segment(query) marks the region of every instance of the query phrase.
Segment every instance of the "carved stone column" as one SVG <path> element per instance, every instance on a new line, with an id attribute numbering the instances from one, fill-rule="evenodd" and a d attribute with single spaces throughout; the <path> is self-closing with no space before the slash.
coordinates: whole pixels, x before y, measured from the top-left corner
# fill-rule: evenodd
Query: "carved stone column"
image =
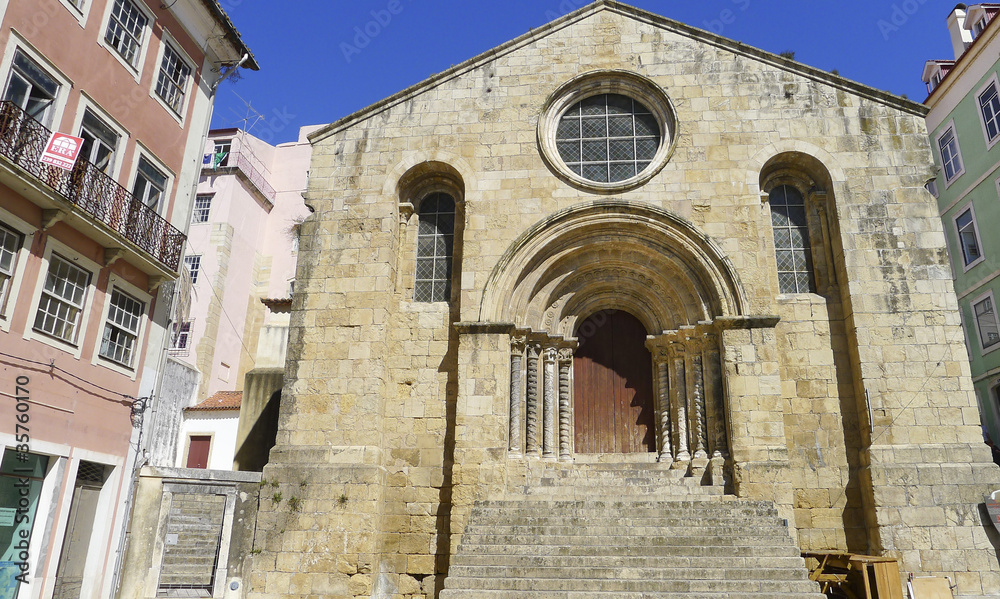
<path id="1" fill-rule="evenodd" d="M 538 378 L 540 345 L 532 342 L 528 344 L 527 349 L 526 389 L 526 455 L 531 456 L 538 454 L 539 447 L 537 430 L 538 426 Z"/>
<path id="2" fill-rule="evenodd" d="M 520 456 L 522 451 L 521 429 L 522 425 L 521 411 L 522 401 L 522 363 L 525 350 L 526 338 L 522 335 L 513 337 L 511 343 L 510 401 L 509 424 L 509 455 L 514 456 Z"/>
<path id="3" fill-rule="evenodd" d="M 648 338 L 646 345 L 652 356 L 655 390 L 655 418 L 658 456 L 657 460 L 661 463 L 670 464 L 673 460 L 673 446 L 670 389 L 670 359 L 669 344 L 666 334 Z"/>
<path id="4" fill-rule="evenodd" d="M 708 456 L 707 449 L 707 416 L 704 387 L 704 379 L 703 356 L 699 353 L 700 349 L 696 347 L 690 358 L 691 366 L 690 372 L 692 389 L 691 408 L 694 412 L 692 437 L 693 441 L 694 458 L 698 460 L 707 460 Z"/>
<path id="5" fill-rule="evenodd" d="M 673 415 L 672 419 L 675 426 L 677 447 L 676 452 L 676 461 L 684 463 L 689 462 L 691 457 L 689 439 L 689 422 L 688 395 L 686 369 L 685 348 L 682 343 L 676 342 L 671 344 L 670 351 L 671 355 L 670 400 Z"/>
<path id="6" fill-rule="evenodd" d="M 557 351 L 554 347 L 545 348 L 543 357 L 544 363 L 543 426 L 543 441 L 542 454 L 543 458 L 555 458 L 556 454 L 556 371 Z"/>
<path id="7" fill-rule="evenodd" d="M 570 406 L 570 379 L 574 350 L 568 347 L 558 349 L 558 400 L 559 422 L 559 459 L 565 461 L 572 461 L 571 445 L 572 437 L 572 418 Z"/>

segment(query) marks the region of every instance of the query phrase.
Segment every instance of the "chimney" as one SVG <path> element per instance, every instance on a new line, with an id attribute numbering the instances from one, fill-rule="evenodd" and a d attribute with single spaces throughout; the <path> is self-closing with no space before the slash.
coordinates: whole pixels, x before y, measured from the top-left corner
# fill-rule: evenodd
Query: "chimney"
<path id="1" fill-rule="evenodd" d="M 956 61 L 960 58 L 969 44 L 973 41 L 971 31 L 964 29 L 967 5 L 959 3 L 953 10 L 951 14 L 948 18 L 948 24 Z"/>

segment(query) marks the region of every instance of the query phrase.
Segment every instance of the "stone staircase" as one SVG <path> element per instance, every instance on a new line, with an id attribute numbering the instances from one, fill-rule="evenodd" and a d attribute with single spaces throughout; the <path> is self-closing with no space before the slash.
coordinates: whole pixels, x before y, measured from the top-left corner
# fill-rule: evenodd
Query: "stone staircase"
<path id="1" fill-rule="evenodd" d="M 505 498 L 477 503 L 450 568 L 440 599 L 650 599 L 725 599 L 750 596 L 778 599 L 824 599 L 817 584 L 808 579 L 806 567 L 784 521 L 771 503 L 738 500 L 723 493 L 720 487 L 702 486 L 695 479 L 656 464 L 581 464 L 543 468 L 540 475 Z"/>

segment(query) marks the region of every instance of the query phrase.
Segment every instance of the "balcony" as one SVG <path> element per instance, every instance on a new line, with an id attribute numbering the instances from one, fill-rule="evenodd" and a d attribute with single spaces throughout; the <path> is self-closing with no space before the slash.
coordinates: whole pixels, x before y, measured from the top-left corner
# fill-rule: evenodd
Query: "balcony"
<path id="1" fill-rule="evenodd" d="M 91 163 L 80 159 L 71 171 L 38 162 L 52 132 L 12 102 L 0 102 L 0 156 L 13 164 L 13 175 L 27 179 L 49 199 L 55 194 L 57 200 L 51 207 L 64 210 L 66 202 L 86 221 L 96 221 L 97 228 L 94 237 L 106 245 L 125 245 L 121 249 L 137 251 L 139 258 L 156 261 L 153 270 L 163 273 L 164 267 L 169 273 L 176 274 L 186 237 L 152 209 L 134 198 L 130 192 Z M 121 243 L 122 238 L 130 243 Z"/>
<path id="2" fill-rule="evenodd" d="M 256 160 L 252 153 L 244 152 L 235 152 L 227 155 L 221 164 L 215 167 L 211 166 L 214 155 L 206 153 L 203 168 L 203 174 L 235 172 L 243 176 L 263 198 L 273 206 L 275 201 L 276 193 L 274 189 L 263 174 L 253 165 Z"/>

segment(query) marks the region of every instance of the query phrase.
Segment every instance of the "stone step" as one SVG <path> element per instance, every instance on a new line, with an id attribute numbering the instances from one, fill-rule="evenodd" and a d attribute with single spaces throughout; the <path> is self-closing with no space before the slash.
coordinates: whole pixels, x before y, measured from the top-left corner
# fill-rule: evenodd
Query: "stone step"
<path id="1" fill-rule="evenodd" d="M 753 594 L 779 592 L 792 592 L 809 593 L 818 591 L 818 584 L 808 580 L 659 580 L 637 579 L 599 579 L 578 577 L 565 579 L 525 578 L 504 577 L 506 578 L 449 577 L 445 583 L 445 589 L 547 591 L 660 592 L 696 592 L 741 593 Z"/>
<path id="2" fill-rule="evenodd" d="M 556 485 L 544 485 L 526 488 L 524 492 L 528 497 L 544 496 L 556 499 L 579 497 L 589 499 L 613 499 L 617 497 L 628 496 L 656 497 L 664 499 L 674 498 L 683 499 L 691 497 L 711 497 L 724 495 L 723 490 L 717 487 L 690 487 L 674 486 L 669 483 L 656 483 L 645 485 L 633 485 L 617 489 L 608 484 L 579 485 L 575 487 Z"/>
<path id="3" fill-rule="evenodd" d="M 823 599 L 817 583 L 809 580 L 805 563 L 793 541 L 786 523 L 772 503 L 746 501 L 725 495 L 721 487 L 702 485 L 701 479 L 652 463 L 548 465 L 530 470 L 527 482 L 500 499 L 475 504 L 439 599 L 728 599 L 763 596 L 769 599 Z"/>
<path id="4" fill-rule="evenodd" d="M 784 527 L 783 519 L 763 517 L 759 519 L 736 519 L 720 515 L 715 517 L 690 518 L 681 516 L 631 517 L 616 513 L 598 517 L 583 517 L 576 515 L 535 515 L 505 516 L 492 519 L 489 523 L 479 522 L 468 526 L 540 526 L 575 526 L 580 527 L 601 526 L 646 527 L 652 526 L 670 528 L 733 527 L 744 528 L 749 524 L 762 528 Z"/>
<path id="5" fill-rule="evenodd" d="M 805 569 L 779 568 L 748 568 L 726 567 L 714 568 L 694 567 L 672 568 L 664 567 L 634 568 L 630 567 L 582 568 L 571 566 L 549 566 L 545 565 L 529 566 L 462 566 L 451 564 L 450 575 L 459 577 L 480 578 L 570 579 L 584 572 L 587 579 L 606 579 L 619 580 L 628 579 L 676 581 L 687 580 L 764 581 L 798 581 L 807 580 L 808 575 Z"/>
<path id="6" fill-rule="evenodd" d="M 572 514 L 588 516 L 606 513 L 615 513 L 638 517 L 676 514 L 693 515 L 721 515 L 757 518 L 764 516 L 777 516 L 777 510 L 772 507 L 743 506 L 738 504 L 730 506 L 723 502 L 681 500 L 673 501 L 657 501 L 641 500 L 629 501 L 619 498 L 612 500 L 544 500 L 526 497 L 522 500 L 482 502 L 474 505 L 473 512 L 487 512 L 522 513 L 538 515 L 547 514 Z"/>
<path id="7" fill-rule="evenodd" d="M 541 591 L 533 592 L 505 590 L 459 590 L 443 589 L 439 595 L 440 599 L 744 599 L 761 599 L 749 593 L 705 592 L 682 592 L 678 593 L 666 592 L 612 592 L 590 591 Z M 770 592 L 765 599 L 827 599 L 826 595 L 816 592 L 802 593 Z"/>
<path id="8" fill-rule="evenodd" d="M 747 547 L 770 546 L 777 544 L 790 544 L 790 539 L 786 536 L 769 535 L 765 536 L 760 535 L 678 536 L 671 535 L 643 536 L 617 535 L 605 537 L 582 535 L 491 534 L 471 534 L 463 535 L 462 544 L 467 546 L 480 545 L 527 545 L 540 546 L 549 545 L 562 546 L 567 545 L 600 547 L 610 545 L 685 547 L 699 546 L 710 547 Z"/>
<path id="9" fill-rule="evenodd" d="M 680 555 L 676 556 L 662 555 L 651 556 L 621 555 L 572 556 L 527 554 L 523 555 L 505 553 L 501 554 L 458 554 L 451 560 L 452 567 L 458 566 L 571 567 L 583 570 L 591 568 L 704 568 L 708 569 L 725 568 L 804 568 L 805 561 L 798 555 L 786 557 L 764 556 L 760 557 L 728 555 L 721 557 Z"/>
<path id="10" fill-rule="evenodd" d="M 682 525 L 624 526 L 606 525 L 602 522 L 597 521 L 584 525 L 540 525 L 523 523 L 489 524 L 478 524 L 467 526 L 465 535 L 498 535 L 513 536 L 578 537 L 626 538 L 635 535 L 653 538 L 667 537 L 698 538 L 735 537 L 749 535 L 787 540 L 788 536 L 787 531 L 777 526 L 753 526 L 749 527 L 736 525 L 726 526 L 718 526 L 702 525 L 698 526 Z"/>
<path id="11" fill-rule="evenodd" d="M 524 545 L 468 544 L 463 542 L 459 549 L 459 555 L 508 555 L 533 556 L 541 560 L 543 556 L 601 556 L 694 557 L 711 557 L 715 558 L 734 557 L 762 558 L 767 557 L 799 557 L 800 553 L 797 548 L 786 543 L 772 546 L 701 546 L 614 544 L 606 545 Z"/>

